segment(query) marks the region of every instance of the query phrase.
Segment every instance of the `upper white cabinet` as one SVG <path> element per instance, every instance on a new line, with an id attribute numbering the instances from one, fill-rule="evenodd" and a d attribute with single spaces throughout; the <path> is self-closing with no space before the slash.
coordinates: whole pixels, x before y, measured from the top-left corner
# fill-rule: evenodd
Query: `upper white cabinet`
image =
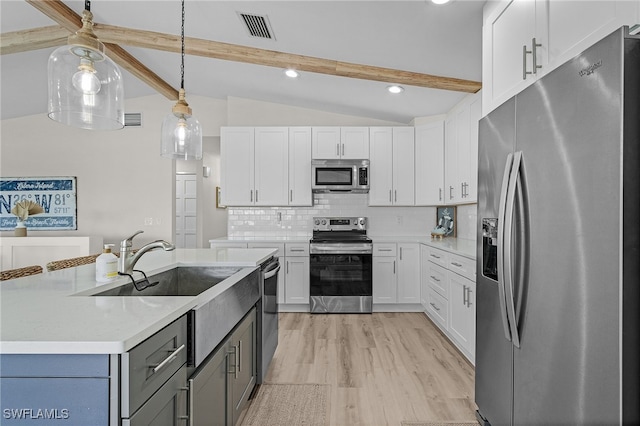
<path id="1" fill-rule="evenodd" d="M 311 188 L 311 127 L 289 127 L 289 134 L 289 205 L 304 206 L 311 206 L 313 202 Z"/>
<path id="2" fill-rule="evenodd" d="M 311 205 L 310 158 L 310 130 L 281 127 L 222 127 L 221 132 L 221 187 L 222 203 L 231 206 L 266 206 Z M 290 131 L 293 131 L 293 140 L 289 143 Z"/>
<path id="3" fill-rule="evenodd" d="M 620 26 L 638 24 L 640 5 L 638 1 L 619 0 L 579 1 L 529 0 L 506 0 L 496 5 L 490 2 L 485 7 L 485 17 L 483 29 L 483 110 L 486 114 L 539 78 L 579 53 Z"/>
<path id="4" fill-rule="evenodd" d="M 414 161 L 414 127 L 370 127 L 369 148 L 371 165 L 370 170 L 371 174 L 369 198 L 369 205 L 378 206 L 402 205 L 407 206 L 415 204 L 414 192 L 415 184 Z"/>
<path id="5" fill-rule="evenodd" d="M 444 121 L 440 120 L 435 122 L 419 126 L 415 128 L 415 204 L 422 206 L 430 206 L 444 204 Z"/>
<path id="6" fill-rule="evenodd" d="M 312 159 L 369 159 L 369 127 L 312 127 Z"/>

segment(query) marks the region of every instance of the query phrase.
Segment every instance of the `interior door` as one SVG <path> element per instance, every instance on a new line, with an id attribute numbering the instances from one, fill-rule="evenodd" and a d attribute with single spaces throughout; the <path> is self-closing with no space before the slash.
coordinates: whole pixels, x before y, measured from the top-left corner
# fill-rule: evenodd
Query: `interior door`
<path id="1" fill-rule="evenodd" d="M 197 248 L 197 182 L 195 174 L 176 174 L 176 210 L 175 217 L 176 221 L 175 236 L 174 240 L 177 248 Z"/>

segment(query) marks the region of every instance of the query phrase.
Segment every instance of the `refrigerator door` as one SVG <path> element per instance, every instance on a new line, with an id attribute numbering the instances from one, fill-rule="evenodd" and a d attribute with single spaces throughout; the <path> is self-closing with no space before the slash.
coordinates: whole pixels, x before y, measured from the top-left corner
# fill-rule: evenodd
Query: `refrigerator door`
<path id="1" fill-rule="evenodd" d="M 528 228 L 524 230 L 527 240 L 513 245 L 529 252 L 527 281 L 517 280 L 515 306 L 521 346 L 514 349 L 514 424 L 615 424 L 620 422 L 620 337 L 621 235 L 622 55 L 622 32 L 619 31 L 549 74 L 516 96 L 516 152 L 522 151 L 522 183 L 526 202 L 517 208 L 527 214 Z M 516 235 L 521 224 L 516 220 Z"/>
<path id="2" fill-rule="evenodd" d="M 479 122 L 478 189 L 477 282 L 476 305 L 477 310 L 475 399 L 481 416 L 488 420 L 493 426 L 510 425 L 512 421 L 512 399 L 513 367 L 512 345 L 505 335 L 505 317 L 504 300 L 499 291 L 497 279 L 498 267 L 493 238 L 497 238 L 497 231 L 490 235 L 483 235 L 483 220 L 486 234 L 491 234 L 491 230 L 486 227 L 497 228 L 497 220 L 500 210 L 499 204 L 507 159 L 513 151 L 515 136 L 515 99 L 510 99 Z"/>

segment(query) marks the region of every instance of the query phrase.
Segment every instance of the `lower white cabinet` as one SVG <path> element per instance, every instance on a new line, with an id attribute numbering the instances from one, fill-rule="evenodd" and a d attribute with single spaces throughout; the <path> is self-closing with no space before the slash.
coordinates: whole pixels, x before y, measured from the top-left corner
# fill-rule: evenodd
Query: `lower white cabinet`
<path id="1" fill-rule="evenodd" d="M 284 304 L 309 304 L 310 286 L 310 268 L 309 247 L 308 243 L 285 243 L 285 258 L 284 271 L 285 279 Z"/>
<path id="2" fill-rule="evenodd" d="M 475 275 L 475 261 L 471 259 L 428 246 L 422 246 L 421 253 L 422 266 L 421 285 L 423 290 L 422 303 L 426 313 L 433 321 L 470 361 L 475 363 L 475 337 L 476 315 L 475 296 L 476 292 Z"/>
<path id="3" fill-rule="evenodd" d="M 420 304 L 420 245 L 416 243 L 374 243 L 372 267 L 373 271 L 373 304 Z"/>

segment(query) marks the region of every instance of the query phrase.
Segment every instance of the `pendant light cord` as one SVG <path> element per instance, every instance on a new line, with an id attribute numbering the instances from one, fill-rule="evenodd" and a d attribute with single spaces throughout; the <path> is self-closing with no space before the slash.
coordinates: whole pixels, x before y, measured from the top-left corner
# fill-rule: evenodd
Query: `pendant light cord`
<path id="1" fill-rule="evenodd" d="M 181 36 L 181 89 L 184 89 L 184 69 L 185 49 L 185 44 L 184 29 L 185 15 L 184 0 L 182 0 L 182 13 Z"/>

